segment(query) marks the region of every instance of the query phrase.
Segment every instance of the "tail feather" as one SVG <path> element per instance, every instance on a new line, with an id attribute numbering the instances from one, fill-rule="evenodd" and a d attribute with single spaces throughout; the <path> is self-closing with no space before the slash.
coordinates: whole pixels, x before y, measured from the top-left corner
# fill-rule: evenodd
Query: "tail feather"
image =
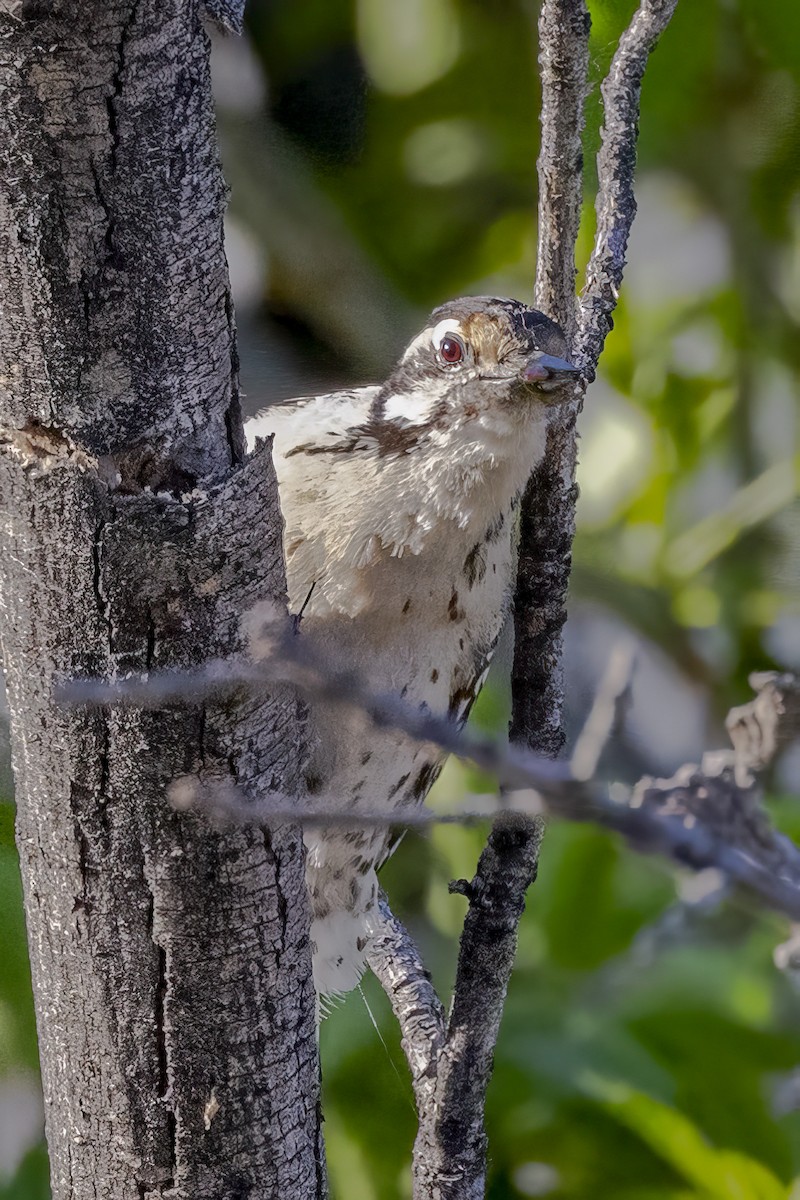
<path id="1" fill-rule="evenodd" d="M 326 1015 L 324 1010 L 357 986 L 366 968 L 366 950 L 368 935 L 365 913 L 342 910 L 335 910 L 324 917 L 313 920 L 311 930 L 314 984 L 319 998 L 322 1015 Z"/>

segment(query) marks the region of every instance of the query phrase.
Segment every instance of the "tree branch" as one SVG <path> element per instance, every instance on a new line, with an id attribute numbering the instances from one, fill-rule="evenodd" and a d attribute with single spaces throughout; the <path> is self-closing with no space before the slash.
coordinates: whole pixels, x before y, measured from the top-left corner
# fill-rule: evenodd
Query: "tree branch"
<path id="1" fill-rule="evenodd" d="M 470 903 L 462 935 L 451 1016 L 448 1021 L 414 944 L 383 898 L 380 903 L 380 927 L 370 944 L 367 960 L 387 993 L 401 1030 L 402 1043 L 411 1073 L 419 1119 L 413 1162 L 414 1200 L 480 1200 L 485 1190 L 486 1148 L 483 1113 L 504 1000 L 516 953 L 518 924 L 527 888 L 534 879 L 543 822 L 520 815 L 503 814 L 496 822 L 472 880 L 453 883 L 450 889 L 466 895 Z"/>
<path id="2" fill-rule="evenodd" d="M 12 719 L 19 852 L 24 887 L 54 1200 L 155 1200 L 168 1194 L 210 1200 L 236 1195 L 320 1198 L 325 1190 L 302 837 L 299 827 L 211 829 L 199 814 L 170 812 L 163 799 L 171 779 L 194 769 L 216 769 L 253 794 L 297 788 L 302 760 L 302 713 L 287 693 L 147 711 L 69 711 L 54 701 L 54 681 L 76 673 L 116 677 L 244 652 L 240 615 L 260 597 L 285 595 L 277 487 L 268 452 L 244 461 L 233 312 L 222 235 L 225 190 L 216 152 L 206 36 L 196 0 L 62 0 L 0 13 L 0 165 L 4 182 L 0 224 L 3 325 L 0 356 L 0 628 Z M 236 3 L 220 0 L 216 11 L 235 19 Z"/>
<path id="3" fill-rule="evenodd" d="M 572 344 L 576 325 L 575 254 L 583 200 L 582 178 L 583 164 L 582 136 L 589 56 L 588 51 L 591 20 L 584 0 L 543 0 L 539 20 L 539 59 L 542 91 L 540 156 L 537 163 L 539 182 L 537 262 L 534 296 L 535 305 L 560 324 L 567 338 L 568 345 Z"/>
<path id="4" fill-rule="evenodd" d="M 417 948 L 404 926 L 392 913 L 384 894 L 379 899 L 379 925 L 369 944 L 367 956 L 368 964 L 380 982 L 390 1001 L 401 1031 L 403 1048 L 410 1069 L 418 1113 L 423 1114 L 431 1105 L 436 1086 L 437 1063 L 446 1040 L 446 1015 Z"/>
<path id="5" fill-rule="evenodd" d="M 518 570 L 514 608 L 511 739 L 541 754 L 555 758 L 563 747 L 562 716 L 563 691 L 562 636 L 574 530 L 574 425 L 578 404 L 566 405 L 561 418 L 551 420 L 546 455 L 528 483 L 521 504 Z M 542 84 L 541 143 L 539 161 L 538 255 L 534 292 L 536 303 L 561 324 L 571 348 L 576 327 L 575 250 L 582 205 L 582 136 L 587 78 L 590 19 L 584 0 L 544 0 L 539 20 L 540 60 Z"/>
<path id="6" fill-rule="evenodd" d="M 617 303 L 622 282 L 629 236 L 636 211 L 634 180 L 642 79 L 651 53 L 669 23 L 678 0 L 641 0 L 640 6 L 620 40 L 608 74 L 601 87 L 604 121 L 597 161 L 598 189 L 595 205 L 597 222 L 595 244 L 587 269 L 585 285 L 580 305 L 579 327 L 573 352 L 588 381 L 593 379 L 606 337 L 613 325 L 612 315 Z"/>
<path id="7" fill-rule="evenodd" d="M 612 650 L 589 713 L 575 742 L 570 761 L 572 772 L 577 779 L 590 779 L 596 775 L 602 754 L 615 729 L 621 722 L 623 710 L 630 698 L 630 689 L 635 661 L 635 647 L 633 639 L 618 642 Z"/>
<path id="8" fill-rule="evenodd" d="M 575 319 L 574 256 L 580 211 L 580 158 L 590 21 L 581 0 L 545 0 L 540 17 L 540 57 L 543 89 L 542 140 L 539 164 L 539 253 L 535 289 L 537 302 L 564 326 L 571 355 L 583 373 L 572 402 L 552 414 L 546 456 L 529 481 L 521 505 L 519 560 L 514 609 L 515 647 L 512 671 L 511 738 L 544 755 L 556 757 L 563 747 L 563 630 L 575 521 L 576 422 L 587 385 L 594 377 L 621 284 L 628 238 L 635 211 L 633 188 L 641 81 L 650 53 L 672 16 L 677 0 L 643 0 L 618 46 L 602 88 L 604 125 L 598 163 L 597 234 L 577 323 Z"/>

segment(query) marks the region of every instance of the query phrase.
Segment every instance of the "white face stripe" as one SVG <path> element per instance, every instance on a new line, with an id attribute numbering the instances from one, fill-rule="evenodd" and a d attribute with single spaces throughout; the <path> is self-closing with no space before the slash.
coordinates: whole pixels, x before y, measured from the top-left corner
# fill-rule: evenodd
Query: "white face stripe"
<path id="1" fill-rule="evenodd" d="M 458 319 L 450 318 L 439 322 L 433 328 L 429 327 L 422 331 L 410 344 L 404 353 L 401 361 L 406 361 L 421 347 L 427 343 L 438 349 L 442 339 L 447 333 L 454 333 L 463 336 Z"/>
<path id="2" fill-rule="evenodd" d="M 447 334 L 455 334 L 462 336 L 460 321 L 450 318 L 437 323 L 431 332 L 431 343 L 437 351 L 443 339 Z"/>

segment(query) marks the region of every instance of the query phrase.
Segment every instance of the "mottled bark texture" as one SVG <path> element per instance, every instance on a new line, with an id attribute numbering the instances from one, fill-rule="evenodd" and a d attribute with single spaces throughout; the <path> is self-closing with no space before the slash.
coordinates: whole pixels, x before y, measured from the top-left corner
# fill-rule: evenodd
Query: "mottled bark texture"
<path id="1" fill-rule="evenodd" d="M 447 1037 L 437 1063 L 435 1091 L 421 1117 L 414 1162 L 415 1200 L 481 1200 L 485 1193 L 487 1139 L 484 1124 L 485 1098 L 493 1067 L 493 1057 L 508 984 L 516 955 L 518 926 L 524 907 L 524 897 L 536 874 L 541 827 L 527 818 L 512 814 L 497 818 L 472 880 L 452 885 L 469 899 L 469 908 L 463 929 L 452 1005 L 447 1026 Z"/>
<path id="2" fill-rule="evenodd" d="M 583 201 L 583 157 L 582 138 L 589 58 L 589 38 L 591 23 L 585 0 L 543 0 L 539 20 L 539 59 L 542 99 L 540 116 L 541 136 L 538 164 L 539 190 L 537 233 L 537 258 L 534 304 L 560 324 L 570 346 L 574 340 L 577 306 L 575 252 Z"/>
<path id="3" fill-rule="evenodd" d="M 521 504 L 519 559 L 514 611 L 515 647 L 512 668 L 512 699 L 511 738 L 541 754 L 556 758 L 564 744 L 562 721 L 563 699 L 562 636 L 574 530 L 577 403 L 572 402 L 551 420 L 545 457 L 530 479 Z M 575 252 L 583 199 L 583 132 L 591 23 L 585 0 L 543 0 L 539 20 L 539 58 L 542 90 L 537 259 L 534 303 L 562 326 L 571 351 L 576 331 Z"/>
<path id="4" fill-rule="evenodd" d="M 236 777 L 250 794 L 295 793 L 302 752 L 302 715 L 287 694 L 139 710 L 67 709 L 54 701 L 53 686 L 75 674 L 118 678 L 126 672 L 187 665 L 241 650 L 240 615 L 263 597 L 284 598 L 277 491 L 268 449 L 244 462 L 231 299 L 222 242 L 224 190 L 214 140 L 206 41 L 197 0 L 27 0 L 0 16 L 0 272 L 4 307 L 0 340 L 0 627 L 12 718 L 20 848 L 38 1025 L 54 1200 L 318 1197 L 324 1194 L 317 1106 L 317 1064 L 301 837 L 296 827 L 214 833 L 197 814 L 176 814 L 164 801 L 169 782 L 180 773 Z"/>

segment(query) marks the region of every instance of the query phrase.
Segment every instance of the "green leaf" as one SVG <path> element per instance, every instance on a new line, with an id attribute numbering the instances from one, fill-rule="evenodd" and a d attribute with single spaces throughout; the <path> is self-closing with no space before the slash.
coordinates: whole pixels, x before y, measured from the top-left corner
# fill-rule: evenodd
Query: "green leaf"
<path id="1" fill-rule="evenodd" d="M 736 1151 L 714 1147 L 685 1115 L 641 1092 L 637 1092 L 625 1085 L 605 1080 L 597 1076 L 587 1076 L 584 1081 L 587 1092 L 595 1096 L 618 1121 L 636 1134 L 668 1163 L 711 1200 L 788 1200 L 789 1194 L 786 1186 L 762 1164 Z"/>
<path id="2" fill-rule="evenodd" d="M 50 1200 L 49 1167 L 46 1145 L 42 1142 L 27 1153 L 13 1179 L 4 1184 L 0 1181 L 0 1200 Z"/>

